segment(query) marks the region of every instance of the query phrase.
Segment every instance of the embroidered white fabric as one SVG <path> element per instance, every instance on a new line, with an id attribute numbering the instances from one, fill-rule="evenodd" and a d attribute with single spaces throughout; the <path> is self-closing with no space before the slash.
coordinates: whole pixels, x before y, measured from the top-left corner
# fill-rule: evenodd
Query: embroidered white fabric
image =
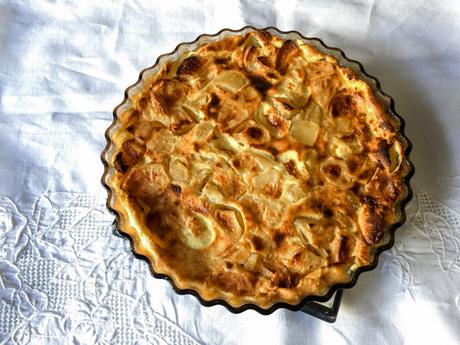
<path id="1" fill-rule="evenodd" d="M 458 21 L 460 6 L 454 1 L 264 1 L 146 1 L 122 0 L 105 2 L 0 0 L 0 344 L 369 344 L 407 344 L 460 344 L 460 151 L 454 148 L 460 147 L 460 98 L 455 94 L 460 87 L 460 28 Z M 395 247 L 382 255 L 378 269 L 361 276 L 355 288 L 345 291 L 337 323 L 330 325 L 302 313 L 280 310 L 269 316 L 262 316 L 252 310 L 235 316 L 220 306 L 203 308 L 193 296 L 177 296 L 166 281 L 155 279 L 150 275 L 146 263 L 131 256 L 128 241 L 113 235 L 111 229 L 112 217 L 105 208 L 106 194 L 99 182 L 103 170 L 99 156 L 105 144 L 104 131 L 111 121 L 111 111 L 122 99 L 124 89 L 135 81 L 141 68 L 152 65 L 159 54 L 171 51 L 177 43 L 192 40 L 201 33 L 213 33 L 224 27 L 238 28 L 247 24 L 263 27 L 271 24 L 283 30 L 295 29 L 309 36 L 319 36 L 329 45 L 342 47 L 350 57 L 362 61 L 368 72 L 381 80 L 383 89 L 395 98 L 397 111 L 406 119 L 408 136 L 414 144 L 412 158 L 416 167 L 414 202 L 410 204 L 407 224 L 398 231 Z"/>

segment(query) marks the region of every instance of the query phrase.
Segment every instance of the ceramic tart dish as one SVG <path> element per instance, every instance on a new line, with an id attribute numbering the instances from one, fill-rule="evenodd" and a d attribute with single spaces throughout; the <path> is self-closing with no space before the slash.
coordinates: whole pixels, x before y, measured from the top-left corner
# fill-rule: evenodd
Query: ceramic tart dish
<path id="1" fill-rule="evenodd" d="M 142 71 L 138 82 L 127 89 L 124 101 L 115 109 L 113 122 L 106 132 L 107 146 L 102 155 L 105 171 L 102 181 L 109 193 L 107 205 L 115 214 L 118 230 L 130 238 L 133 252 L 147 260 L 154 276 L 169 279 L 177 292 L 194 294 L 205 305 L 222 304 L 235 313 L 251 308 L 266 314 L 282 307 L 297 311 L 310 301 L 326 301 L 338 289 L 353 287 L 360 273 L 375 267 L 380 253 L 393 245 L 395 231 L 405 220 L 404 207 L 412 195 L 409 183 L 413 168 L 409 160 L 410 143 L 403 133 L 404 122 L 394 109 L 393 100 L 381 91 L 378 81 L 366 73 L 360 63 L 346 58 L 341 50 L 328 47 L 319 39 L 305 37 L 296 32 L 282 32 L 274 28 L 259 29 L 246 27 L 236 31 L 225 29 L 214 35 L 202 35 L 192 42 L 180 44 L 172 53 L 160 56 L 155 65 Z"/>

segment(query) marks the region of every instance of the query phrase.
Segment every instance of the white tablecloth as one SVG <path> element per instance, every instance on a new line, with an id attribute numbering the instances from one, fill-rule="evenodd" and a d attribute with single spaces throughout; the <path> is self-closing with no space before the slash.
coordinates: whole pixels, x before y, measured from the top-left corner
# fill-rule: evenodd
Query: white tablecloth
<path id="1" fill-rule="evenodd" d="M 22 1 L 0 0 L 0 344 L 407 344 L 460 344 L 460 115 L 460 7 L 457 1 L 251 1 L 247 0 L 211 2 L 197 1 Z M 384 254 L 377 269 L 362 276 L 354 289 L 345 292 L 337 323 L 330 325 L 302 313 L 279 310 L 268 317 L 252 311 L 234 316 L 221 306 L 203 308 L 194 297 L 175 295 L 168 283 L 151 277 L 144 262 L 130 256 L 128 242 L 111 234 L 112 217 L 104 208 L 106 194 L 99 181 L 103 170 L 99 155 L 105 145 L 104 130 L 111 123 L 112 110 L 122 99 L 124 89 L 137 80 L 138 72 L 153 63 L 159 54 L 171 51 L 179 42 L 192 40 L 201 33 L 213 33 L 224 27 L 238 28 L 247 24 L 263 27 L 271 24 L 283 30 L 295 29 L 309 36 L 319 36 L 329 45 L 342 47 L 350 57 L 362 61 L 368 72 L 380 78 L 384 90 L 395 98 L 397 111 L 407 120 L 407 134 L 414 144 L 412 158 L 416 168 L 414 202 L 410 206 L 408 223 L 398 231 L 396 246 Z"/>

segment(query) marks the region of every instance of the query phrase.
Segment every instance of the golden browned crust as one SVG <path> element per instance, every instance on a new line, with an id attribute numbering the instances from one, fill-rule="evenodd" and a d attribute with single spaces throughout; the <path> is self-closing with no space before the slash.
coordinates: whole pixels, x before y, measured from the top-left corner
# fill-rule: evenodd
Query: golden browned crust
<path id="1" fill-rule="evenodd" d="M 265 307 L 279 301 L 295 303 L 307 295 L 323 294 L 331 285 L 349 280 L 348 272 L 371 262 L 373 249 L 381 243 L 386 231 L 396 221 L 395 206 L 403 190 L 402 147 L 394 121 L 387 115 L 367 84 L 361 80 L 349 69 L 339 66 L 336 60 L 301 41 L 284 40 L 269 33 L 255 31 L 242 36 L 237 35 L 204 45 L 162 66 L 145 89 L 132 97 L 133 108 L 120 117 L 118 130 L 111 135 L 115 148 L 110 163 L 116 172 L 110 183 L 123 227 L 133 234 L 136 244 L 152 261 L 156 271 L 170 275 L 179 287 L 196 289 L 205 299 L 223 298 L 235 306 L 249 301 Z"/>

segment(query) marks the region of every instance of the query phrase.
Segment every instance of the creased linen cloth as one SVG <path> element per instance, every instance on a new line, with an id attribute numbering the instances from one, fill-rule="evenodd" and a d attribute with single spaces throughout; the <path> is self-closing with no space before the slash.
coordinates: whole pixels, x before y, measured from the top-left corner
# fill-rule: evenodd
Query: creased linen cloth
<path id="1" fill-rule="evenodd" d="M 0 0 L 0 344 L 370 344 L 460 344 L 460 98 L 457 93 L 460 88 L 460 5 L 455 1 L 215 1 L 22 1 Z M 414 201 L 410 204 L 408 223 L 398 231 L 395 248 L 383 254 L 377 270 L 361 276 L 355 288 L 345 292 L 337 323 L 331 325 L 299 312 L 280 310 L 268 317 L 250 310 L 235 316 L 220 306 L 205 308 L 193 296 L 176 296 L 167 282 L 150 277 L 146 263 L 131 257 L 128 242 L 111 234 L 112 217 L 105 209 L 106 194 L 99 182 L 103 169 L 99 156 L 105 145 L 104 132 L 111 122 L 113 108 L 122 100 L 124 89 L 136 81 L 140 70 L 153 64 L 159 54 L 169 52 L 180 42 L 192 40 L 201 33 L 214 33 L 224 27 L 239 28 L 247 24 L 263 27 L 272 25 L 284 30 L 295 29 L 308 36 L 320 36 L 328 45 L 342 47 L 349 56 L 362 62 L 369 73 L 378 77 L 384 90 L 395 98 L 396 108 L 407 121 L 407 134 L 414 146 L 412 158 L 416 168 Z"/>

